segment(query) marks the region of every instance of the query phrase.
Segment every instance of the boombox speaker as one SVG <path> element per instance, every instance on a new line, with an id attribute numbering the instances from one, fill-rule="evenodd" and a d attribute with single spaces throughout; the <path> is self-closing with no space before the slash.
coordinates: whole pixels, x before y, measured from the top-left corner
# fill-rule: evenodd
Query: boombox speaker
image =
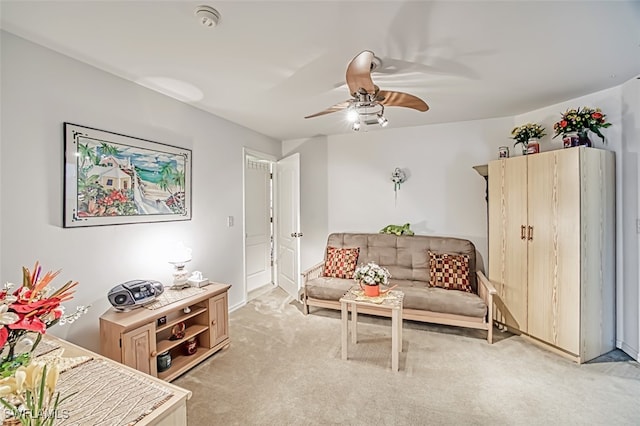
<path id="1" fill-rule="evenodd" d="M 111 289 L 108 294 L 108 300 L 114 308 L 120 311 L 128 311 L 132 309 L 137 308 L 154 301 L 156 297 L 163 293 L 164 289 L 163 284 L 157 281 L 141 280 L 132 280 L 116 286 Z"/>

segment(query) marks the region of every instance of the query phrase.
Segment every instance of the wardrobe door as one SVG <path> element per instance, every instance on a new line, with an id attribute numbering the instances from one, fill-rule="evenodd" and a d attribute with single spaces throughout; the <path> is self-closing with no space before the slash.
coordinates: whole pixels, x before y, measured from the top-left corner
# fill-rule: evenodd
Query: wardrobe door
<path id="1" fill-rule="evenodd" d="M 489 162 L 489 279 L 495 284 L 498 294 L 494 297 L 496 312 L 496 320 L 512 328 L 525 332 L 527 331 L 527 245 L 526 236 L 527 214 L 527 157 L 523 156 Z"/>
<path id="2" fill-rule="evenodd" d="M 527 230 L 528 252 L 528 333 L 532 336 L 574 354 L 579 354 L 580 331 L 580 241 L 581 229 L 579 155 L 579 149 L 568 149 L 549 152 L 528 156 L 528 221 Z"/>

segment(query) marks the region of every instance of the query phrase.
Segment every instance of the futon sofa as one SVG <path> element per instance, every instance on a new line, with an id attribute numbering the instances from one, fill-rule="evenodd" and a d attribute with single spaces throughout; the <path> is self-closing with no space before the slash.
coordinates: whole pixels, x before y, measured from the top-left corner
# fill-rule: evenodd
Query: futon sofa
<path id="1" fill-rule="evenodd" d="M 391 275 L 389 286 L 397 285 L 396 289 L 404 292 L 403 319 L 487 330 L 487 341 L 492 344 L 493 296 L 496 290 L 482 272 L 476 269 L 476 249 L 471 241 L 457 238 L 430 236 L 402 236 L 383 234 L 353 233 L 333 233 L 328 237 L 324 260 L 302 273 L 302 297 L 304 313 L 309 315 L 309 307 L 340 309 L 339 299 L 352 287 L 357 284 L 353 278 L 353 257 L 357 257 L 357 265 L 373 262 L 388 269 Z M 381 315 L 388 311 L 363 308 L 359 312 Z M 468 273 L 464 280 L 464 268 Z"/>

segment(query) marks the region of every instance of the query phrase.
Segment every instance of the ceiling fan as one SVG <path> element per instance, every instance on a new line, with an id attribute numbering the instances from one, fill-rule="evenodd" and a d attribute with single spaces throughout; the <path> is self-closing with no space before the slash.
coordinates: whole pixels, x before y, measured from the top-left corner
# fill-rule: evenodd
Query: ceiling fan
<path id="1" fill-rule="evenodd" d="M 332 106 L 320 112 L 304 117 L 311 118 L 347 109 L 347 117 L 352 123 L 352 129 L 358 131 L 361 126 L 361 119 L 366 124 L 378 124 L 384 128 L 389 122 L 384 116 L 384 106 L 396 106 L 410 108 L 425 112 L 430 108 L 423 100 L 413 95 L 401 92 L 381 90 L 372 82 L 371 72 L 381 65 L 381 60 L 375 56 L 373 52 L 365 50 L 352 59 L 346 70 L 346 83 L 353 98 Z"/>

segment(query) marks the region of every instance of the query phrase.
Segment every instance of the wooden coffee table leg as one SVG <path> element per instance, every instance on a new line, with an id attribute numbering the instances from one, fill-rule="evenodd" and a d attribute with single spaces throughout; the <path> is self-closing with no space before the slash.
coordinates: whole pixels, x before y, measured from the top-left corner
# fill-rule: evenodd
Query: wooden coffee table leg
<path id="1" fill-rule="evenodd" d="M 357 308 L 357 304 L 353 303 L 351 305 L 352 312 L 351 315 L 351 333 L 352 343 L 356 344 L 357 342 L 357 327 L 358 317 Z"/>
<path id="2" fill-rule="evenodd" d="M 398 327 L 399 321 L 399 309 L 392 309 L 392 370 L 396 372 L 399 370 L 399 336 L 400 332 Z"/>
<path id="3" fill-rule="evenodd" d="M 399 340 L 399 352 L 402 352 L 403 348 L 403 317 L 402 306 L 399 310 L 398 330 Z"/>
<path id="4" fill-rule="evenodd" d="M 348 307 L 346 302 L 341 302 L 341 356 L 343 360 L 347 360 L 348 356 L 347 357 L 348 349 Z"/>

